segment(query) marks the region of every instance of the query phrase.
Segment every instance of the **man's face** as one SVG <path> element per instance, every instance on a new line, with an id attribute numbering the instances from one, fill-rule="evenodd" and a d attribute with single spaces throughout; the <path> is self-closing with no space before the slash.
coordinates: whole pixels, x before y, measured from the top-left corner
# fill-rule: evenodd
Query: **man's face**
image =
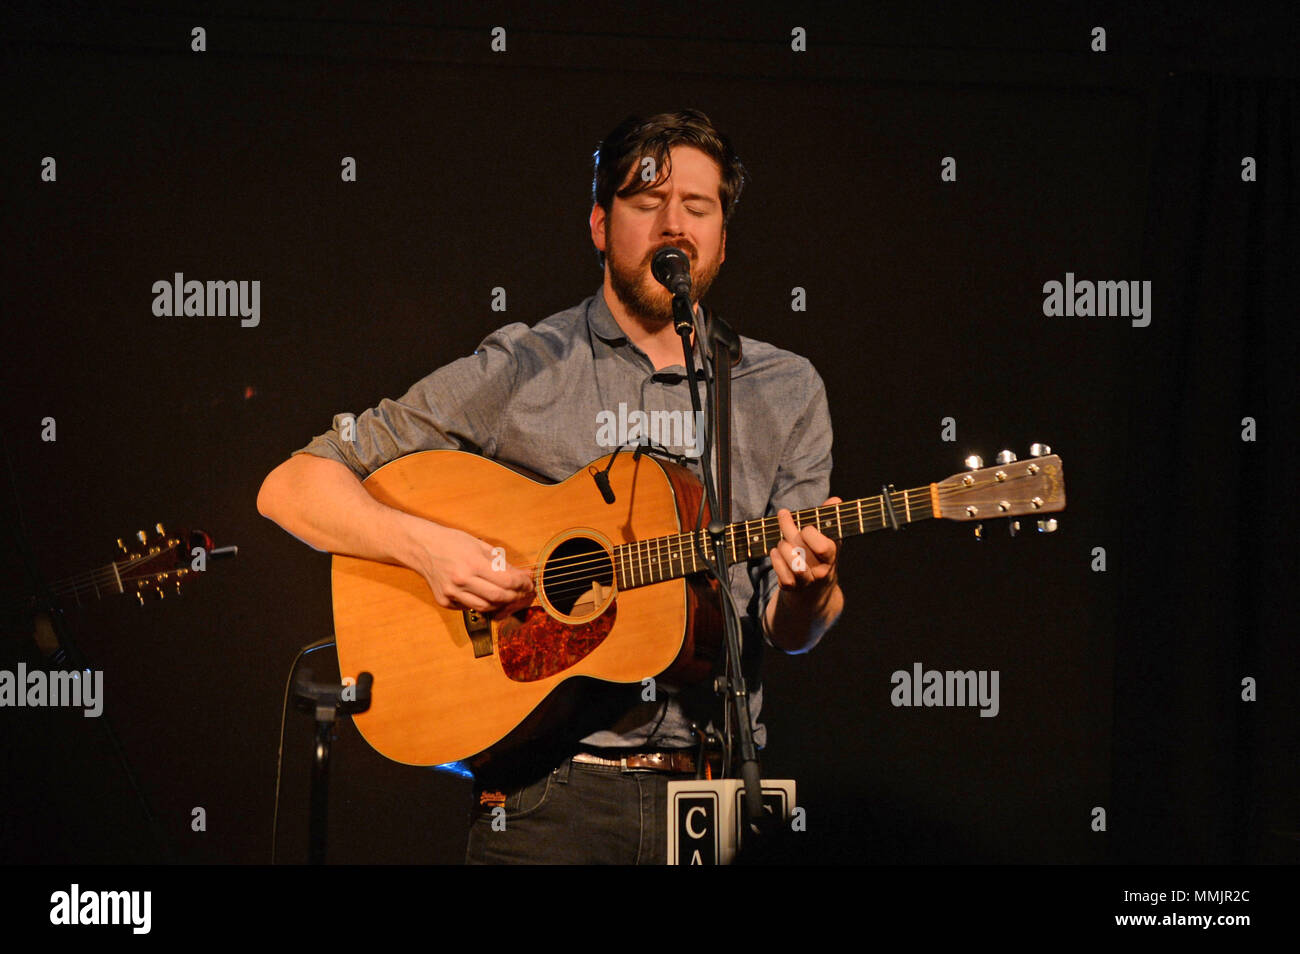
<path id="1" fill-rule="evenodd" d="M 672 321 L 671 294 L 650 274 L 651 259 L 663 247 L 676 246 L 690 257 L 693 284 L 692 297 L 698 301 L 707 293 L 725 257 L 725 233 L 719 191 L 722 176 L 716 163 L 702 151 L 685 145 L 670 148 L 670 175 L 657 186 L 624 199 L 615 195 L 608 217 L 599 205 L 594 207 L 591 218 L 592 237 L 596 247 L 605 253 L 607 274 L 614 293 L 629 313 L 650 324 Z M 624 185 L 641 176 L 642 164 L 637 161 Z"/>

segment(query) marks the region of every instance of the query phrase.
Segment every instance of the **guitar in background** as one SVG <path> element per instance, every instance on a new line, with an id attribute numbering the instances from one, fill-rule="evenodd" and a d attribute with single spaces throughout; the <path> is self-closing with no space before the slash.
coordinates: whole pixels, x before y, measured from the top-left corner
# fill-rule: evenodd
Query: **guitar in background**
<path id="1" fill-rule="evenodd" d="M 167 534 L 162 524 L 156 523 L 153 537 L 142 530 L 137 532 L 130 547 L 121 537 L 116 541 L 120 558 L 90 570 L 52 582 L 47 587 L 56 612 L 69 605 L 80 605 L 114 596 L 134 596 L 142 607 L 146 601 L 177 595 L 204 571 L 207 561 L 237 556 L 237 546 L 214 548 L 212 538 L 202 530 L 185 531 L 172 535 Z M 24 620 L 7 628 L 19 630 L 34 642 L 42 657 L 51 665 L 62 666 L 68 663 L 68 653 L 57 633 L 56 623 L 36 595 L 31 595 L 19 605 L 9 607 L 9 620 Z"/>

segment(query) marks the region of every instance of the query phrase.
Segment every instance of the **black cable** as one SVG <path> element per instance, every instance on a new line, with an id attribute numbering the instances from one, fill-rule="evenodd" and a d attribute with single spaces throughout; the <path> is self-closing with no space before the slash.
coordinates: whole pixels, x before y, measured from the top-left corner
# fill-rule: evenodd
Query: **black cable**
<path id="1" fill-rule="evenodd" d="M 669 696 L 665 694 L 660 710 L 660 714 L 655 724 L 652 728 L 645 741 L 641 745 L 649 749 L 655 734 L 661 726 L 666 716 L 669 702 Z"/>
<path id="2" fill-rule="evenodd" d="M 288 707 L 294 678 L 299 664 L 305 655 L 315 650 L 335 645 L 335 638 L 330 636 L 308 645 L 299 650 L 290 668 L 285 687 L 277 762 L 275 794 L 273 813 L 271 864 L 276 864 L 276 844 L 278 828 L 278 813 L 280 798 L 283 761 L 283 750 Z"/>

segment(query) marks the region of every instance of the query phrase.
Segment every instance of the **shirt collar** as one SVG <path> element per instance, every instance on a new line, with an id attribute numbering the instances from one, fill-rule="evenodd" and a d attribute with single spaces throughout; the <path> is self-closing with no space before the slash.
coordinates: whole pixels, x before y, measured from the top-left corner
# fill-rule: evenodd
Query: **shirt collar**
<path id="1" fill-rule="evenodd" d="M 601 338 L 611 342 L 627 341 L 627 337 L 613 316 L 604 298 L 603 285 L 597 290 L 587 309 L 587 320 L 590 327 Z"/>
<path id="2" fill-rule="evenodd" d="M 587 320 L 590 328 L 603 339 L 612 342 L 624 342 L 628 340 L 625 333 L 612 314 L 604 297 L 602 285 L 587 306 Z M 698 311 L 694 317 L 697 338 L 701 336 L 703 328 Z"/>

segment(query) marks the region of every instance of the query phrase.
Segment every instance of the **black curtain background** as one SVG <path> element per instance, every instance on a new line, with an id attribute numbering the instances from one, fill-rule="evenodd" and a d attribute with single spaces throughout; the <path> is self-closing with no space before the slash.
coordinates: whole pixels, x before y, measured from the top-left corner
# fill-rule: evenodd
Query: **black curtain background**
<path id="1" fill-rule="evenodd" d="M 797 779 L 810 824 L 792 857 L 825 862 L 1296 862 L 1298 850 L 1293 485 L 1296 75 L 1293 13 L 1192 4 L 1173 9 L 1083 6 L 1002 13 L 881 4 L 857 10 L 760 5 L 738 12 L 673 3 L 619 11 L 342 5 L 310 15 L 278 4 L 186 11 L 147 2 L 127 7 L 39 5 L 7 17 L 2 78 L 11 113 L 3 153 L 4 444 L 10 464 L 0 554 L 7 595 L 27 592 L 20 528 L 43 578 L 55 580 L 111 560 L 113 539 L 154 523 L 200 526 L 242 551 L 178 599 L 142 608 L 111 600 L 69 610 L 70 625 L 106 683 L 106 708 L 158 824 L 155 838 L 100 722 L 61 710 L 0 710 L 0 861 L 258 863 L 268 861 L 282 692 L 294 651 L 330 632 L 329 563 L 257 515 L 254 497 L 264 475 L 343 410 L 359 411 L 466 352 L 505 321 L 535 322 L 588 296 L 600 282 L 587 232 L 591 149 L 623 116 L 694 104 L 732 134 L 753 176 L 728 235 L 728 258 L 710 302 L 745 333 L 809 356 L 826 380 L 836 435 L 834 493 L 857 496 L 948 477 L 966 455 L 1047 442 L 1064 457 L 1069 505 L 1054 536 L 932 525 L 850 542 L 841 558 L 849 611 L 814 654 L 766 662 L 767 774 Z M 456 862 L 463 854 L 468 782 L 387 762 L 342 723 L 332 790 L 331 860 L 342 862 Z M 178 271 L 199 279 L 262 279 L 263 324 L 154 318 L 150 285 Z M 999 670 L 1003 710 L 992 720 L 968 710 L 893 708 L 890 675 L 919 661 L 929 668 Z M 1153 322 L 1043 316 L 1043 282 L 1080 279 L 1153 281 Z M 305 860 L 310 721 L 288 715 L 278 846 L 284 861 Z M 11 619 L 1 669 L 34 658 Z M 790 58 L 793 24 L 808 29 L 810 54 Z M 189 29 L 208 25 L 209 53 L 190 53 Z M 358 157 L 358 183 L 337 181 L 341 156 Z M 510 54 L 488 51 L 494 25 L 508 28 Z M 58 185 L 39 182 L 44 155 L 59 159 Z M 810 312 L 789 313 L 793 286 L 808 289 Z M 1090 52 L 1089 31 L 1107 27 L 1109 52 Z M 496 285 L 509 290 L 507 315 L 487 306 Z M 952 155 L 959 180 L 940 182 L 939 159 Z M 58 420 L 58 442 L 38 439 L 45 415 Z M 1241 181 L 1241 157 L 1256 158 L 1257 181 Z M 940 439 L 943 418 L 957 420 L 958 441 Z M 1257 680 L 1258 702 L 1241 700 L 1244 678 Z M 319 679 L 338 673 L 324 657 L 312 662 Z"/>
<path id="2" fill-rule="evenodd" d="M 1198 862 L 1296 861 L 1299 834 L 1287 818 L 1294 817 L 1297 748 L 1294 583 L 1296 564 L 1293 442 L 1279 434 L 1243 441 L 1244 417 L 1283 428 L 1298 406 L 1295 320 L 1297 87 L 1294 83 L 1198 74 L 1173 76 L 1161 83 L 1143 258 L 1166 307 L 1184 318 L 1135 352 L 1127 376 L 1126 452 L 1116 465 L 1115 494 L 1132 498 L 1132 522 L 1125 528 L 1124 625 L 1116 656 L 1114 789 L 1117 805 L 1135 824 L 1118 857 L 1121 861 Z M 1246 184 L 1240 175 L 1245 156 L 1275 172 Z M 1244 678 L 1258 683 L 1258 702 L 1242 702 Z"/>

